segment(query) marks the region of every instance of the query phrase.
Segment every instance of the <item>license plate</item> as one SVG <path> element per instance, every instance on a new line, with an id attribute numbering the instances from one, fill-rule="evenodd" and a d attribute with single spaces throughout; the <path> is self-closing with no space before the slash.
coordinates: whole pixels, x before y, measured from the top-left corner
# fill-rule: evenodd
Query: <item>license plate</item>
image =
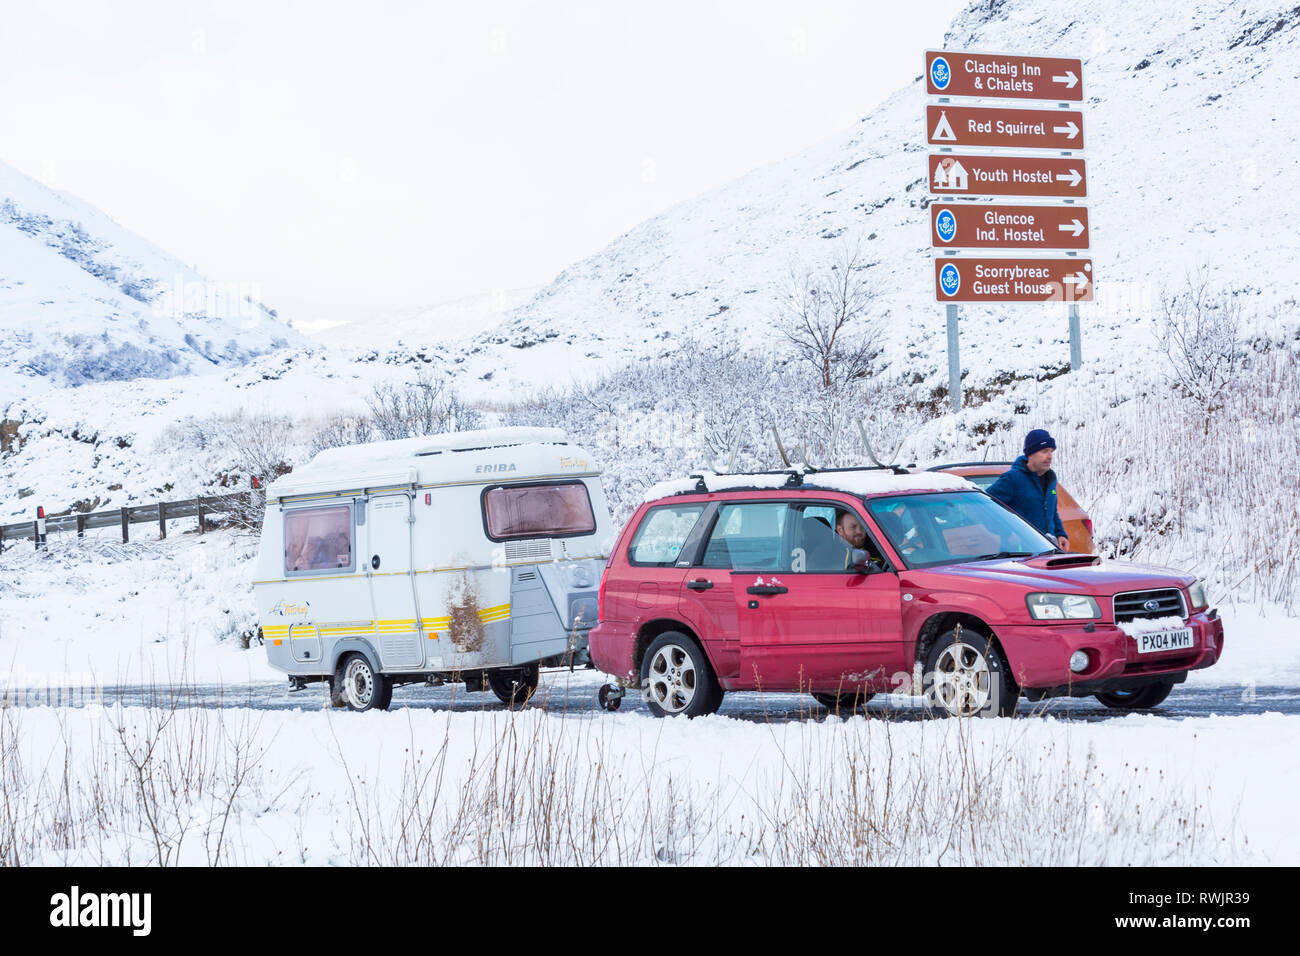
<path id="1" fill-rule="evenodd" d="M 1194 636 L 1191 628 L 1182 628 L 1136 635 L 1138 653 L 1151 653 L 1190 648 L 1194 647 Z"/>

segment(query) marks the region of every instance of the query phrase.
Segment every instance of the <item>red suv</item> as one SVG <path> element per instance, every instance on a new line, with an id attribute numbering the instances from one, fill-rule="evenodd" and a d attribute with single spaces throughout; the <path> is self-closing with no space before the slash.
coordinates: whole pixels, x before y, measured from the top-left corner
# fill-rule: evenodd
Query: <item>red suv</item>
<path id="1" fill-rule="evenodd" d="M 1020 698 L 1096 695 L 1107 706 L 1126 709 L 1155 707 L 1191 670 L 1215 664 L 1223 647 L 1223 622 L 1207 604 L 1200 581 L 1177 572 L 1060 552 L 1032 526 L 958 476 L 880 468 L 699 476 L 655 486 L 625 527 L 606 567 L 599 591 L 599 624 L 589 635 L 593 664 L 618 678 L 619 688 L 602 688 L 602 701 L 616 707 L 622 688 L 639 688 L 653 714 L 696 716 L 716 711 L 726 690 L 808 691 L 826 706 L 852 708 L 880 691 L 923 694 L 931 705 L 948 714 L 1010 715 Z"/>

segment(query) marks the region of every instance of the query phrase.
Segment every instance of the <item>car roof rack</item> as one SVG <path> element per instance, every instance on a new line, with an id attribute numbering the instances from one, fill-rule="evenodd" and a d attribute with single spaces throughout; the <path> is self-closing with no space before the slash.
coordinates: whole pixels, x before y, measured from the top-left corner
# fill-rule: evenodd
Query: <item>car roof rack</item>
<path id="1" fill-rule="evenodd" d="M 799 487 L 803 484 L 803 479 L 806 472 L 801 469 L 792 468 L 762 471 L 714 473 L 715 477 L 739 477 L 775 475 L 787 474 L 787 480 L 784 486 L 788 488 Z M 688 477 L 696 480 L 695 492 L 704 493 L 710 490 L 707 486 L 704 473 L 692 473 Z M 726 491 L 739 490 L 745 490 L 740 488 L 727 488 Z"/>
<path id="2" fill-rule="evenodd" d="M 874 471 L 888 471 L 896 475 L 907 475 L 911 474 L 906 467 L 898 465 L 871 465 L 869 466 L 848 466 L 819 469 L 819 471 L 828 473 L 843 472 Z"/>

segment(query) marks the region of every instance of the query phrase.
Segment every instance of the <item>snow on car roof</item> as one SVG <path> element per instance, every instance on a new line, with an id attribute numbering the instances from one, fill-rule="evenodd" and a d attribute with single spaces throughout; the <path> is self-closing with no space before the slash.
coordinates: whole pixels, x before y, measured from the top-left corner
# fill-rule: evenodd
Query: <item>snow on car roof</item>
<path id="1" fill-rule="evenodd" d="M 802 472 L 798 471 L 761 474 L 718 474 L 704 472 L 702 476 L 707 490 L 713 492 L 744 488 L 773 489 L 785 488 L 834 490 L 862 496 L 890 493 L 930 491 L 979 490 L 977 485 L 962 477 L 943 473 L 929 473 L 898 475 L 886 470 L 863 469 L 846 471 Z M 647 489 L 643 500 L 648 501 L 671 496 L 696 492 L 698 479 L 692 477 L 659 482 Z M 802 484 L 793 486 L 787 484 L 792 473 L 802 476 Z"/>

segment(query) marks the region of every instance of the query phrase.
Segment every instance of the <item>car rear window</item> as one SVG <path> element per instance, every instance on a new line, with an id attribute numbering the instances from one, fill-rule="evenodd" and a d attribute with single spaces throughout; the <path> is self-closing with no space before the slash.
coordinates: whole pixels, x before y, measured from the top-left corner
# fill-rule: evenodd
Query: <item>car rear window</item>
<path id="1" fill-rule="evenodd" d="M 484 519 L 488 536 L 493 540 L 524 538 L 569 536 L 592 533 L 596 528 L 595 518 L 586 486 L 582 481 L 501 486 L 487 489 L 483 497 Z"/>
<path id="2" fill-rule="evenodd" d="M 628 560 L 632 565 L 670 567 L 675 564 L 686 541 L 704 509 L 704 504 L 659 506 L 648 511 L 637 530 L 628 550 Z"/>

